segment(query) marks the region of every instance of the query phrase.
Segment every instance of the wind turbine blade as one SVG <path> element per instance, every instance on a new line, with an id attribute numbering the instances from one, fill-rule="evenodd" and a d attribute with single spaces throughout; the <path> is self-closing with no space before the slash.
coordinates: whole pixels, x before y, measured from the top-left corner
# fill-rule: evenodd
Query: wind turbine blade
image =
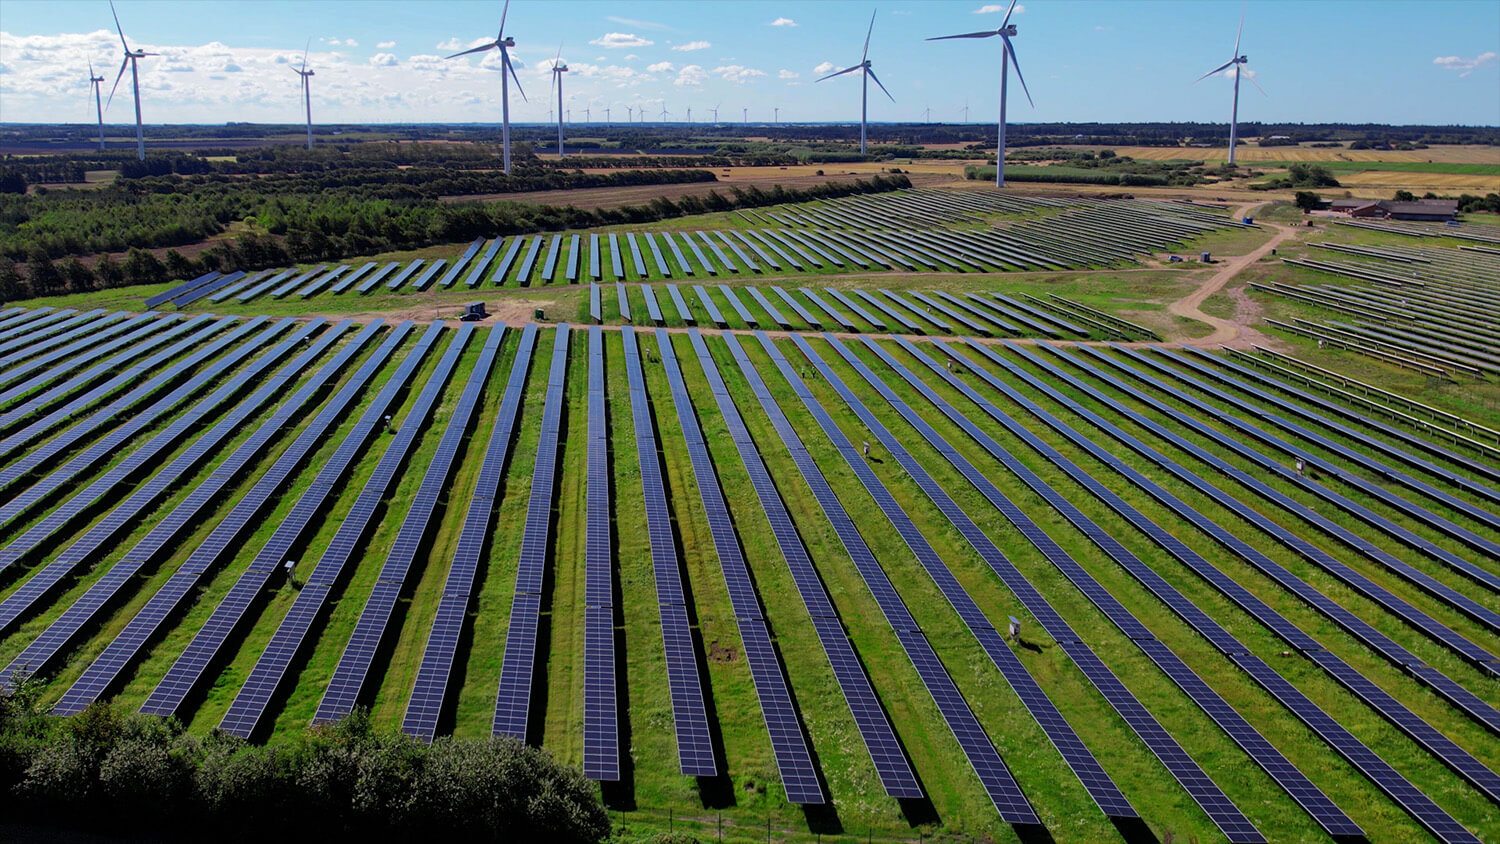
<path id="1" fill-rule="evenodd" d="M 155 56 L 159 56 L 162 54 L 150 52 L 138 52 L 136 57 Z"/>
<path id="2" fill-rule="evenodd" d="M 818 82 L 861 69 L 864 65 L 860 64 L 835 72 L 816 80 Z"/>
<path id="3" fill-rule="evenodd" d="M 937 37 L 931 37 L 924 40 L 928 41 L 945 40 L 963 38 L 983 38 L 992 37 L 1000 33 L 997 31 L 984 31 Z"/>
<path id="4" fill-rule="evenodd" d="M 862 54 L 862 63 L 866 57 L 867 59 L 869 45 L 873 31 L 873 26 L 878 9 L 877 11 L 872 11 L 872 15 L 867 34 L 867 36 Z"/>
<path id="5" fill-rule="evenodd" d="M 1234 48 L 1233 57 L 1238 59 L 1245 14 L 1246 9 L 1242 7 L 1242 14 L 1237 31 L 1236 40 Z"/>
<path id="6" fill-rule="evenodd" d="M 89 78 L 90 76 L 91 81 L 93 80 L 91 59 L 89 59 L 88 62 Z"/>
<path id="7" fill-rule="evenodd" d="M 1268 93 L 1255 81 L 1254 77 L 1246 75 L 1244 78 L 1252 83 L 1264 96 L 1269 97 Z"/>
<path id="8" fill-rule="evenodd" d="M 529 102 L 520 83 L 519 79 L 511 62 L 507 51 L 502 50 L 502 55 L 510 80 L 514 81 L 518 91 L 521 95 L 524 102 Z"/>
<path id="9" fill-rule="evenodd" d="M 560 63 L 560 54 L 563 45 L 561 41 L 554 62 L 554 66 Z"/>
<path id="10" fill-rule="evenodd" d="M 1011 16 L 1015 9 L 1017 4 L 1017 0 L 1011 0 L 1011 4 L 1010 4 L 999 28 L 1003 31 L 1006 27 Z"/>
<path id="11" fill-rule="evenodd" d="M 106 110 L 116 91 L 130 59 L 127 57 L 123 61 L 116 79 L 112 87 L 110 95 L 106 102 Z"/>
<path id="12" fill-rule="evenodd" d="M 304 56 L 302 62 L 301 69 L 305 71 L 306 70 L 308 53 L 310 49 L 310 36 L 304 48 Z"/>
<path id="13" fill-rule="evenodd" d="M 1016 57 L 1013 45 L 1008 36 L 1002 36 L 1011 64 L 1015 71 L 1030 105 L 1034 108 L 1034 102 L 1030 95 Z"/>
<path id="14" fill-rule="evenodd" d="M 1218 73 L 1232 66 L 1235 62 L 1232 60 L 1204 74 L 1195 80 L 1194 84 Z"/>
<path id="15" fill-rule="evenodd" d="M 444 57 L 450 59 L 470 54 L 485 52 L 498 46 L 494 43 L 490 43 Z"/>
<path id="16" fill-rule="evenodd" d="M 503 41 L 504 26 L 508 15 L 508 8 L 510 0 L 506 0 L 502 13 L 502 17 L 496 41 Z"/>
<path id="17" fill-rule="evenodd" d="M 111 11 L 121 40 L 122 46 L 127 53 L 129 52 L 129 48 L 124 36 L 122 28 L 118 19 L 118 16 L 112 1 L 110 0 Z"/>
<path id="18" fill-rule="evenodd" d="M 866 71 L 874 82 L 875 81 L 880 88 L 894 104 L 894 98 L 884 87 L 872 69 L 867 67 Z"/>

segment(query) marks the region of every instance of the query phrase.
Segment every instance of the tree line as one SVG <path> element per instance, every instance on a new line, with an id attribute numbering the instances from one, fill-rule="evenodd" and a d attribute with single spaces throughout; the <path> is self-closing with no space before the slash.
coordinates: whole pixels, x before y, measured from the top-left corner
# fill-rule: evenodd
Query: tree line
<path id="1" fill-rule="evenodd" d="M 40 685 L 26 680 L 0 697 L 0 793 L 4 793 L 5 822 L 35 829 L 69 829 L 118 836 L 148 836 L 154 840 L 342 840 L 362 836 L 375 840 L 427 837 L 448 841 L 514 841 L 597 842 L 610 835 L 609 816 L 580 772 L 560 765 L 545 752 L 512 739 L 440 739 L 429 746 L 399 733 L 375 731 L 362 710 L 336 725 L 299 733 L 269 746 L 254 745 L 227 734 L 187 735 L 175 720 L 124 712 L 109 704 L 95 704 L 76 716 L 60 718 L 44 714 Z"/>
<path id="2" fill-rule="evenodd" d="M 190 278 L 208 271 L 245 270 L 323 261 L 492 237 L 622 224 L 639 224 L 688 215 L 911 188 L 906 175 L 876 175 L 864 180 L 827 183 L 792 189 L 731 186 L 724 194 L 714 189 L 704 196 L 658 197 L 643 205 L 591 210 L 521 202 L 354 201 L 334 195 L 269 196 L 257 213 L 244 216 L 245 232 L 221 241 L 190 259 L 172 248 L 159 257 L 145 249 L 133 246 L 119 262 L 104 254 L 89 267 L 73 255 L 56 260 L 35 245 L 18 260 L 0 253 L 0 303 L 35 297 Z M 169 195 L 166 200 L 199 201 L 198 195 Z"/>

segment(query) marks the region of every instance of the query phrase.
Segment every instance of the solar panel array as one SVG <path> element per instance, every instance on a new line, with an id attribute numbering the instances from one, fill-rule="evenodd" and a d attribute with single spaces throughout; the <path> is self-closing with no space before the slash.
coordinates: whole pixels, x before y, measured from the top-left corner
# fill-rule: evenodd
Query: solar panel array
<path id="1" fill-rule="evenodd" d="M 434 740 L 443 713 L 459 639 L 462 634 L 471 597 L 509 453 L 537 333 L 537 326 L 529 323 L 523 330 L 495 423 L 443 589 L 436 616 L 428 636 L 402 726 L 403 732 L 427 741 Z"/>
<path id="2" fill-rule="evenodd" d="M 732 334 L 725 338 L 748 380 L 843 544 L 986 792 L 1006 823 L 1039 824 L 1040 820 L 932 646 L 822 474 Z M 763 333 L 758 335 L 764 349 L 868 490 L 875 497 L 924 566 L 934 563 L 946 571 L 943 563 L 849 443 L 773 343 Z"/>
<path id="3" fill-rule="evenodd" d="M 502 662 L 492 729 L 494 735 L 526 739 L 530 720 L 541 606 L 556 480 L 558 447 L 565 388 L 570 330 L 568 324 L 559 324 L 556 330 L 532 482 L 519 553 L 514 593 Z"/>
<path id="4" fill-rule="evenodd" d="M 211 670 L 217 667 L 219 654 L 253 607 L 259 603 L 268 584 L 281 571 L 291 549 L 296 546 L 314 520 L 324 514 L 328 501 L 352 464 L 372 438 L 372 434 L 384 425 L 383 419 L 443 329 L 442 322 L 433 323 L 355 423 L 337 449 L 321 464 L 317 475 L 203 624 L 141 706 L 141 713 L 165 716 L 176 716 L 186 698 Z M 257 484 L 278 488 L 290 478 L 301 464 L 288 464 L 284 456 Z M 206 571 L 206 566 L 184 566 L 178 573 L 189 573 L 195 581 Z M 252 495 L 240 502 L 258 508 L 267 499 Z M 159 594 L 176 594 L 171 581 Z M 214 547 L 212 538 L 204 546 Z M 190 585 L 183 581 L 177 588 Z M 326 589 L 324 584 L 313 588 Z"/>
<path id="5" fill-rule="evenodd" d="M 668 377 L 679 422 L 726 586 L 781 780 L 789 802 L 804 805 L 822 805 L 827 799 L 796 709 L 747 564 L 742 553 L 737 536 L 670 339 L 665 329 L 656 329 L 655 339 Z"/>
<path id="6" fill-rule="evenodd" d="M 82 340 L 0 373 L 0 385 L 8 384 L 13 385 L 0 394 L 0 406 L 31 393 L 96 360 L 163 329 L 183 325 L 179 318 L 171 316 L 158 319 L 158 313 L 149 311 L 102 330 L 97 337 Z M 47 365 L 52 367 L 25 380 L 19 379 Z"/>
<path id="7" fill-rule="evenodd" d="M 380 323 L 372 323 L 311 378 L 160 522 L 11 662 L 2 675 L 7 677 L 17 668 L 42 671 L 87 625 L 131 583 L 136 574 L 181 535 L 229 484 L 233 483 L 342 368 L 378 331 Z M 128 525 L 179 478 L 249 421 L 264 403 L 284 393 L 322 344 L 317 344 L 287 366 L 246 401 L 59 556 L 43 573 L 62 565 L 78 566 L 97 556 L 108 541 Z M 151 639 L 175 605 L 170 596 L 186 594 L 192 581 L 157 601 L 148 602 L 63 695 L 53 709 L 60 714 L 74 713 L 99 700 Z M 213 541 L 199 548 L 205 559 L 192 570 L 193 555 L 178 572 L 195 580 L 259 510 L 275 488 L 258 484 L 247 504 L 244 499 L 208 538 Z M 308 438 L 334 424 L 342 407 L 353 399 L 357 387 L 337 396 L 302 435 Z M 349 383 L 360 384 L 372 377 L 381 358 L 379 353 Z M 398 327 L 382 349 L 393 348 L 405 331 Z M 295 443 L 285 460 L 294 463 L 311 445 L 299 451 Z"/>
<path id="8" fill-rule="evenodd" d="M 1144 534 L 1200 575 L 1215 588 L 1319 666 L 1432 753 L 1494 799 L 1500 802 L 1500 777 L 1463 750 L 1270 607 L 1264 601 L 1133 508 L 1049 447 L 1041 452 L 1138 527 Z M 1109 456 L 1108 452 L 1051 416 L 1001 380 L 971 366 L 983 381 L 1005 394 L 1068 439 L 1115 469 L 1177 514 L 1226 545 L 1241 542 L 1232 533 L 1208 519 L 1139 472 Z M 1225 653 L 1249 653 L 1215 623 L 1150 569 L 1133 565 L 1125 568 Z M 1030 385 L 1062 402 L 1103 430 L 1139 449 L 1148 448 L 1113 425 L 999 356 L 977 346 L 976 350 Z"/>
<path id="9" fill-rule="evenodd" d="M 620 740 L 616 661 L 615 624 L 616 606 L 611 532 L 612 510 L 607 413 L 602 332 L 598 326 L 590 326 L 588 337 L 588 362 L 586 486 L 584 648 L 585 652 L 583 774 L 592 780 L 615 781 L 620 779 Z"/>
<path id="10" fill-rule="evenodd" d="M 907 473 L 1010 590 L 1060 646 L 1083 642 L 947 493 L 885 428 L 876 420 L 804 339 L 794 335 L 793 340 L 829 383 L 834 386 Z M 1065 761 L 1106 816 L 1123 818 L 1136 817 L 1136 811 L 1031 675 L 1021 665 L 1003 639 L 983 615 L 965 611 L 966 621 L 995 665 L 999 668 Z M 873 387 L 885 386 L 858 358 L 829 334 L 824 336 L 834 347 Z M 927 438 L 931 430 L 886 388 L 881 395 Z M 930 441 L 945 457 L 963 459 L 934 432 Z M 1068 653 L 1077 661 L 1088 649 L 1084 647 Z M 1105 679 L 1102 675 L 1087 675 L 1092 683 Z M 955 593 L 946 595 L 952 603 L 959 598 Z M 1109 688 L 1101 688 L 1108 698 Z"/>
<path id="11" fill-rule="evenodd" d="M 893 797 L 915 799 L 924 795 L 883 707 L 840 620 L 837 610 L 800 538 L 783 501 L 700 334 L 696 329 L 689 332 L 698 358 L 739 455 L 805 607 L 884 788 Z"/>
<path id="12" fill-rule="evenodd" d="M 693 638 L 682 571 L 656 441 L 656 431 L 646 387 L 638 345 L 633 328 L 626 327 L 622 337 L 649 542 L 667 670 L 667 678 L 673 712 L 680 772 L 686 776 L 711 777 L 720 773 L 713 748 L 698 661 L 698 651 Z"/>
<path id="13" fill-rule="evenodd" d="M 490 333 L 407 512 L 376 582 L 329 682 L 313 718 L 313 724 L 332 723 L 348 715 L 361 699 L 370 669 L 381 646 L 418 551 L 431 526 L 432 517 L 444 489 L 452 476 L 459 450 L 481 402 L 483 393 L 505 332 L 504 324 L 495 327 Z M 403 422 L 403 435 L 410 429 L 407 423 Z"/>
<path id="14" fill-rule="evenodd" d="M 267 713 L 297 654 L 305 648 L 313 626 L 325 614 L 331 597 L 340 587 L 351 559 L 374 523 L 383 499 L 389 494 L 447 384 L 475 328 L 470 324 L 461 325 L 385 448 L 383 454 L 311 572 L 305 576 L 290 609 L 269 640 L 219 724 L 220 731 L 250 739 L 262 727 Z M 421 538 L 401 535 L 393 550 L 415 549 Z M 435 504 L 436 493 L 429 490 L 428 507 Z M 382 591 L 394 603 L 390 587 Z"/>

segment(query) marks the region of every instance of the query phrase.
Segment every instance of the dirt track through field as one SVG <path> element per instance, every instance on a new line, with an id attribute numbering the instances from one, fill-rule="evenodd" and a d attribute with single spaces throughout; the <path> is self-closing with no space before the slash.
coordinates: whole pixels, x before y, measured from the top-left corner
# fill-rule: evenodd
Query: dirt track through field
<path id="1" fill-rule="evenodd" d="M 1275 228 L 1276 234 L 1264 244 L 1247 254 L 1229 259 L 1224 266 L 1190 294 L 1168 305 L 1168 311 L 1172 314 L 1207 323 L 1214 327 L 1214 331 L 1207 336 L 1184 342 L 1189 345 L 1209 347 L 1225 345 L 1237 348 L 1247 348 L 1253 343 L 1265 344 L 1266 340 L 1260 332 L 1239 319 L 1226 319 L 1207 314 L 1200 309 L 1203 302 L 1220 290 L 1246 268 L 1253 265 L 1282 243 L 1294 236 L 1296 229 L 1272 223 L 1261 223 Z M 1236 211 L 1236 216 L 1250 216 L 1263 202 L 1243 206 Z"/>

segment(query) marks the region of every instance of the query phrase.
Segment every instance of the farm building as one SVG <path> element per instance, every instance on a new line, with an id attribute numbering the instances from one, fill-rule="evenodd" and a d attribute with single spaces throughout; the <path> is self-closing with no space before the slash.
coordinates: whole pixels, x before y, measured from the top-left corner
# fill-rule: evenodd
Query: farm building
<path id="1" fill-rule="evenodd" d="M 1337 213 L 1344 213 L 1352 217 L 1444 222 L 1454 219 L 1457 212 L 1457 201 L 1428 199 L 1407 201 L 1354 199 L 1340 199 L 1332 202 L 1331 210 Z"/>

